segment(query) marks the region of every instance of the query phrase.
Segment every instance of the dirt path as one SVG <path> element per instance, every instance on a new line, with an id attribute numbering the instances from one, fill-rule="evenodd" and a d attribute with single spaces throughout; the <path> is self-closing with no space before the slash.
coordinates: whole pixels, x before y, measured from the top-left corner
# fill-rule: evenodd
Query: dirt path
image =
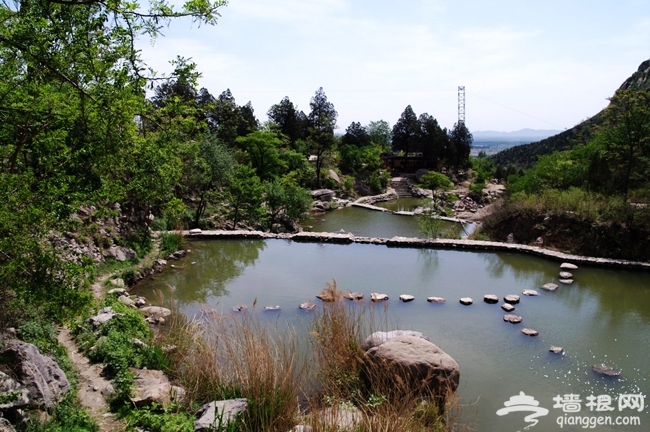
<path id="1" fill-rule="evenodd" d="M 61 328 L 57 337 L 60 344 L 66 347 L 69 357 L 79 374 L 78 397 L 80 402 L 99 426 L 101 432 L 126 431 L 126 423 L 114 417 L 110 410 L 102 391 L 112 384 L 101 376 L 104 364 L 92 364 L 86 356 L 80 352 L 80 347 L 74 340 L 69 329 Z M 103 274 L 93 284 L 91 289 L 95 298 L 100 299 L 104 298 L 104 282 L 115 275 L 111 274 Z M 156 244 L 152 251 L 141 260 L 140 266 L 150 265 L 158 254 L 158 248 Z"/>
<path id="2" fill-rule="evenodd" d="M 91 364 L 87 357 L 79 352 L 79 347 L 73 339 L 69 329 L 64 328 L 60 330 L 57 338 L 60 344 L 67 348 L 70 359 L 79 373 L 78 396 L 80 402 L 87 410 L 90 415 L 98 424 L 101 432 L 120 431 L 126 430 L 126 426 L 122 421 L 115 418 L 113 414 L 109 412 L 109 407 L 102 393 L 105 388 L 112 383 L 101 376 L 101 372 L 103 368 L 103 364 Z"/>

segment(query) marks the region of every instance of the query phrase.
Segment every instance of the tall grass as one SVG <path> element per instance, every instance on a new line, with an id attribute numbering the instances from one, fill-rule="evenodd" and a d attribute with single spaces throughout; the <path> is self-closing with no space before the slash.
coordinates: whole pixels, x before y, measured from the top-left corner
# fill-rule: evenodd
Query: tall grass
<path id="1" fill-rule="evenodd" d="M 236 398 L 246 398 L 248 402 L 247 412 L 241 417 L 238 431 L 286 431 L 292 428 L 298 413 L 298 402 L 303 393 L 302 389 L 307 363 L 301 357 L 296 335 L 289 328 L 285 331 L 264 324 L 248 315 L 234 317 L 215 316 L 199 321 L 187 321 L 176 315 L 172 322 L 163 342 L 177 346 L 170 354 L 173 373 L 178 381 L 187 391 L 186 403 L 198 405 L 216 400 Z"/>
<path id="2" fill-rule="evenodd" d="M 355 304 L 341 300 L 341 293 L 334 281 L 321 292 L 336 300 L 323 303 L 314 314 L 310 332 L 299 336 L 289 325 L 285 328 L 256 319 L 253 314 L 222 315 L 207 311 L 200 320 L 189 321 L 178 314 L 172 314 L 167 331 L 159 336 L 161 344 L 176 347 L 169 354 L 171 365 L 170 376 L 187 390 L 185 402 L 189 410 L 215 400 L 243 398 L 248 399 L 248 409 L 231 430 L 246 431 L 288 431 L 298 424 L 308 424 L 315 431 L 343 431 L 339 424 L 340 418 L 353 411 L 354 420 L 349 429 L 357 432 L 374 431 L 450 431 L 456 423 L 449 417 L 458 411 L 458 397 L 446 394 L 448 407 L 444 412 L 434 402 L 438 396 L 419 389 L 397 392 L 378 383 L 395 382 L 394 372 L 378 368 L 368 375 L 362 341 L 378 327 L 387 328 L 386 318 L 360 302 Z"/>
<path id="3" fill-rule="evenodd" d="M 388 321 L 385 316 L 378 316 L 371 307 L 365 307 L 361 304 L 351 307 L 340 300 L 324 304 L 321 310 L 315 314 L 312 326 L 312 353 L 319 386 L 310 396 L 309 413 L 304 420 L 317 431 L 330 431 L 339 430 L 337 424 L 342 418 L 355 419 L 350 429 L 358 432 L 385 431 L 448 431 L 456 427 L 456 420 L 460 407 L 458 396 L 449 390 L 443 395 L 436 394 L 428 389 L 401 378 L 408 375 L 406 371 L 380 367 L 370 364 L 364 353 L 364 339 L 378 329 L 387 329 Z"/>
<path id="4" fill-rule="evenodd" d="M 160 242 L 160 247 L 161 251 L 164 255 L 172 253 L 185 248 L 187 241 L 181 232 L 162 232 Z"/>

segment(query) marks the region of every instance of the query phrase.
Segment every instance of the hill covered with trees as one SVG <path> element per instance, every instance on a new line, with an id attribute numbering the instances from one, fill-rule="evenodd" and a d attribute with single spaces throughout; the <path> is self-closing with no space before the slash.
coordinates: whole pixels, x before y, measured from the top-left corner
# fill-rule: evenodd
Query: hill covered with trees
<path id="1" fill-rule="evenodd" d="M 572 128 L 546 139 L 528 144 L 515 146 L 491 156 L 496 166 L 516 168 L 530 168 L 541 156 L 551 154 L 556 151 L 566 150 L 574 147 L 579 144 L 588 142 L 594 135 L 595 130 L 604 123 L 604 110 Z M 624 81 L 618 90 L 650 90 L 650 59 L 641 63 L 637 71 Z"/>

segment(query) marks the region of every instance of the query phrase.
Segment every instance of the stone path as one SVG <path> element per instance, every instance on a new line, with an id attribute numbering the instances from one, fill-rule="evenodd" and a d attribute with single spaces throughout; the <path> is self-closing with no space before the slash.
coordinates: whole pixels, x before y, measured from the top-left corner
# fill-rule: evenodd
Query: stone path
<path id="1" fill-rule="evenodd" d="M 390 247 L 444 249 L 486 251 L 503 251 L 524 253 L 543 257 L 559 261 L 567 261 L 577 264 L 643 270 L 650 270 L 650 263 L 615 259 L 583 256 L 568 254 L 539 247 L 512 243 L 460 239 L 428 239 L 403 237 L 381 238 L 355 236 L 349 233 L 329 233 L 301 232 L 293 234 L 285 233 L 278 234 L 256 231 L 237 230 L 233 231 L 221 230 L 195 232 L 182 231 L 183 235 L 193 238 L 208 239 L 228 238 L 265 239 L 282 239 L 300 242 L 315 242 L 345 244 L 357 243 L 383 245 Z"/>

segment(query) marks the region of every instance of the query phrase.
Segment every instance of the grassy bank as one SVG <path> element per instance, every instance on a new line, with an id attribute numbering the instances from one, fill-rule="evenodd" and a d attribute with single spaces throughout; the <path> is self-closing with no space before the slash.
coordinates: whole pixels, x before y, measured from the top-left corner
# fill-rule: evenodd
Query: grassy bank
<path id="1" fill-rule="evenodd" d="M 650 260 L 650 249 L 647 244 L 650 237 L 650 209 L 646 206 L 633 206 L 621 197 L 607 196 L 577 188 L 571 188 L 566 190 L 547 189 L 535 194 L 520 192 L 511 196 L 508 201 L 494 211 L 484 222 L 479 235 L 486 235 L 492 240 L 505 242 L 511 233 L 515 242 L 525 244 L 536 244 L 563 252 L 581 255 L 644 261 Z"/>

